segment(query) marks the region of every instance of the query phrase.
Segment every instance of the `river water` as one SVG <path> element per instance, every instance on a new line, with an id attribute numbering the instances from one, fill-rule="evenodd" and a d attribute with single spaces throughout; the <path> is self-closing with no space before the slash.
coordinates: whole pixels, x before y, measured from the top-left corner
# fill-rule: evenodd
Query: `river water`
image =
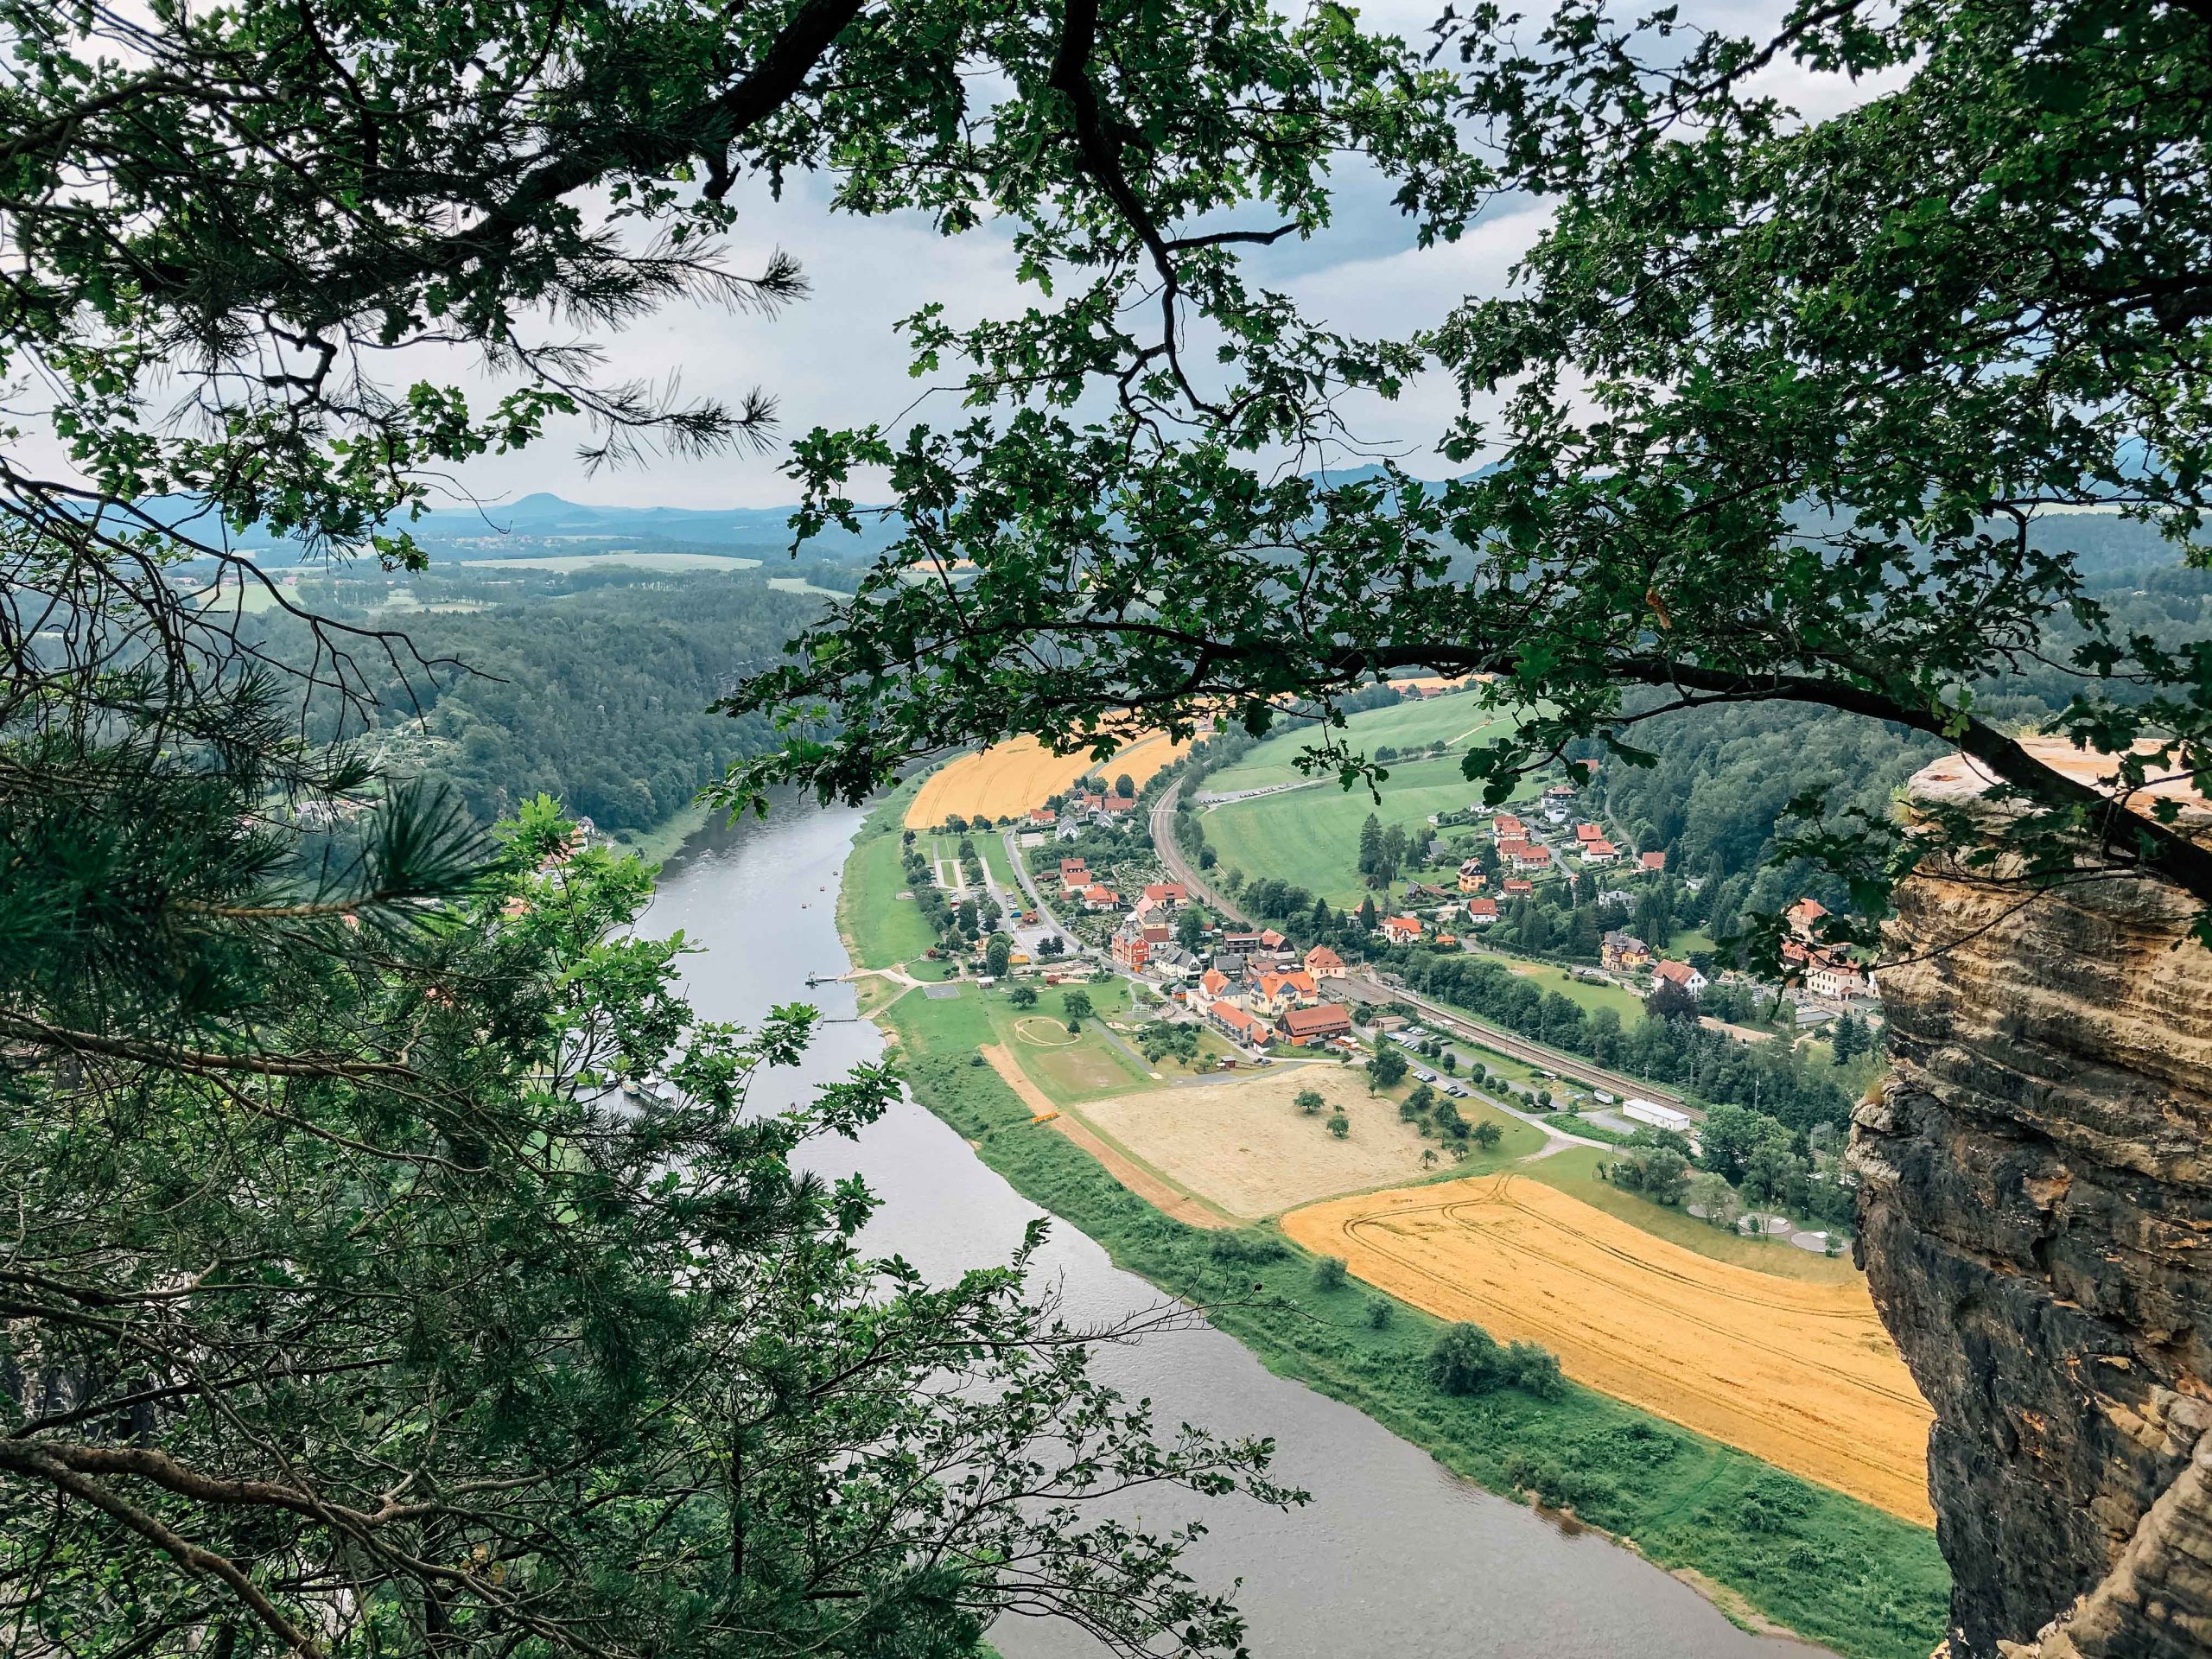
<path id="1" fill-rule="evenodd" d="M 1237 1579 L 1254 1659 L 1478 1659 L 1484 1655 L 1559 1659 L 1805 1659 L 1806 1646 L 1745 1634 L 1691 1590 L 1631 1554 L 1590 1535 L 1569 1538 L 1527 1510 L 1466 1484 L 1356 1410 L 1270 1373 L 1231 1338 L 1203 1327 L 1165 1334 L 1100 1355 L 1097 1371 L 1131 1395 L 1150 1397 L 1164 1428 L 1186 1420 L 1225 1435 L 1271 1434 L 1280 1446 L 1274 1476 L 1312 1492 L 1313 1503 L 1287 1515 L 1242 1499 L 1190 1503 L 1211 1530 L 1186 1562 L 1200 1583 L 1218 1586 Z M 668 866 L 645 927 L 661 935 L 680 929 L 702 952 L 687 959 L 691 999 L 704 1017 L 751 1021 L 778 1001 L 810 1000 L 830 1019 L 799 1080 L 825 1078 L 880 1051 L 875 1027 L 857 1020 L 848 986 L 804 987 L 808 974 L 837 975 L 848 967 L 834 925 L 837 876 L 861 814 L 786 804 L 768 820 L 708 830 Z M 887 1201 L 865 1240 L 877 1254 L 899 1253 L 935 1280 L 1007 1257 L 1038 1213 L 944 1124 L 907 1101 L 853 1143 L 831 1142 L 808 1159 L 827 1173 L 859 1170 Z M 1072 1321 L 1102 1321 L 1160 1301 L 1153 1286 L 1112 1266 L 1100 1247 L 1065 1223 L 1042 1254 L 1042 1272 L 1058 1277 Z M 1101 1651 L 1086 1637 L 1052 1623 L 1007 1619 L 990 1636 L 1007 1659 L 1075 1659 Z"/>

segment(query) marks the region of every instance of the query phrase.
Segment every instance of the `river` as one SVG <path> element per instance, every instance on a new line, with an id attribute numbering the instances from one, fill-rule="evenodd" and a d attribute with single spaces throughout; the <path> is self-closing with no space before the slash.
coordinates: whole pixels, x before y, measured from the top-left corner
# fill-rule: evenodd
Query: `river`
<path id="1" fill-rule="evenodd" d="M 1570 1538 L 1529 1510 L 1467 1484 L 1354 1409 L 1270 1373 L 1230 1337 L 1204 1328 L 1162 1335 L 1100 1355 L 1098 1372 L 1132 1395 L 1150 1397 L 1164 1426 L 1188 1420 L 1226 1435 L 1271 1434 L 1279 1445 L 1275 1477 L 1312 1491 L 1313 1503 L 1287 1515 L 1240 1499 L 1192 1503 L 1211 1530 L 1187 1563 L 1202 1584 L 1236 1580 L 1254 1659 L 1477 1659 L 1486 1655 L 1566 1659 L 1803 1659 L 1815 1649 L 1741 1632 L 1692 1590 L 1630 1553 L 1590 1535 Z M 778 1001 L 811 1000 L 830 1018 L 804 1074 L 824 1078 L 880 1051 L 875 1027 L 856 1020 L 850 988 L 830 983 L 808 993 L 804 978 L 846 969 L 833 912 L 840 869 L 861 814 L 791 805 L 767 820 L 705 831 L 668 866 L 645 927 L 664 934 L 679 928 L 702 952 L 687 959 L 690 995 L 703 1016 L 750 1021 Z M 829 1173 L 859 1170 L 887 1202 L 866 1238 L 878 1254 L 899 1253 L 935 1279 L 1007 1257 L 1037 1211 L 926 1110 L 907 1101 L 853 1142 L 818 1147 L 808 1161 Z M 1043 1271 L 1058 1277 L 1072 1319 L 1102 1320 L 1160 1300 L 1147 1282 L 1113 1268 L 1101 1247 L 1063 1223 L 1043 1255 Z M 1055 1624 L 1007 1619 L 990 1638 L 1007 1659 L 1075 1659 L 1100 1651 L 1087 1637 Z"/>

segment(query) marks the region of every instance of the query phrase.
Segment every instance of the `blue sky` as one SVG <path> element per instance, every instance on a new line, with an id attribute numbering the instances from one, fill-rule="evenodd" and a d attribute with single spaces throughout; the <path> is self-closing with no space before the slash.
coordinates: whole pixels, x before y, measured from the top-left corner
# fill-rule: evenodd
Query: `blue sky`
<path id="1" fill-rule="evenodd" d="M 861 220 L 830 213 L 823 181 L 795 178 L 779 203 L 761 190 L 746 201 L 729 250 L 734 268 L 752 268 L 778 246 L 797 257 L 812 284 L 811 296 L 772 320 L 690 306 L 669 308 L 607 341 L 612 374 L 678 383 L 686 393 L 734 398 L 758 385 L 779 397 L 785 440 L 817 426 L 959 419 L 957 400 L 911 378 L 893 323 L 928 301 L 943 302 L 955 319 L 1025 304 L 1004 236 L 993 229 L 945 238 L 917 216 Z M 1334 227 L 1312 242 L 1270 251 L 1260 270 L 1315 315 L 1351 334 L 1400 334 L 1440 318 L 1464 295 L 1502 291 L 1512 264 L 1542 227 L 1542 212 L 1527 203 L 1502 203 L 1458 243 L 1421 251 L 1379 183 L 1347 175 Z M 683 461 L 660 456 L 587 477 L 575 463 L 574 429 L 519 455 L 486 459 L 461 474 L 462 486 L 488 501 L 546 489 L 582 501 L 700 507 L 779 505 L 793 498 L 779 443 L 771 454 Z M 1430 377 L 1394 404 L 1370 402 L 1353 411 L 1363 441 L 1397 454 L 1413 471 L 1434 475 L 1445 469 L 1432 445 L 1456 411 L 1456 392 L 1441 377 Z M 1771 75 L 1776 89 L 1808 112 L 1833 109 L 1859 96 L 1847 85 L 1815 83 L 1787 66 Z M 1438 0 L 1395 0 L 1362 10 L 1370 26 L 1417 36 L 1434 16 Z M 1778 10 L 1760 4 L 1701 6 L 1705 21 L 1752 32 Z"/>

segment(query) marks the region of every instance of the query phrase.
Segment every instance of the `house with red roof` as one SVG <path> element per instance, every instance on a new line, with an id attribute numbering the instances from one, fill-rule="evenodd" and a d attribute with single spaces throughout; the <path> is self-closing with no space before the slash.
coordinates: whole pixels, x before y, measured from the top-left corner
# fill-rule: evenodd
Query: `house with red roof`
<path id="1" fill-rule="evenodd" d="M 1615 863 L 1620 856 L 1618 849 L 1610 842 L 1600 839 L 1581 843 L 1581 861 L 1586 868 L 1602 868 Z"/>
<path id="2" fill-rule="evenodd" d="M 1084 889 L 1080 896 L 1087 912 L 1098 912 L 1118 908 L 1121 905 L 1118 894 L 1103 885 L 1094 883 Z"/>
<path id="3" fill-rule="evenodd" d="M 1116 929 L 1109 943 L 1109 952 L 1116 962 L 1131 973 L 1141 971 L 1149 963 L 1154 952 L 1172 942 L 1172 930 L 1161 924 L 1145 925 L 1133 916 Z"/>
<path id="4" fill-rule="evenodd" d="M 1220 1000 L 1212 1005 L 1206 1017 L 1217 1028 L 1233 1040 L 1254 1047 L 1264 1047 L 1270 1039 L 1270 1028 L 1267 1023 L 1226 1000 Z"/>
<path id="5" fill-rule="evenodd" d="M 1817 924 L 1830 913 L 1818 900 L 1808 896 L 1802 899 L 1785 912 L 1785 919 L 1791 931 L 1802 939 L 1813 937 Z"/>
<path id="6" fill-rule="evenodd" d="M 1693 996 L 1700 995 L 1707 984 L 1707 977 L 1688 963 L 1662 959 L 1654 969 L 1655 981 L 1675 984 Z"/>
<path id="7" fill-rule="evenodd" d="M 1575 825 L 1575 833 L 1579 842 L 1586 842 L 1605 839 L 1602 826 L 1592 822 L 1584 822 Z"/>
<path id="8" fill-rule="evenodd" d="M 1874 986 L 1864 966 L 1840 952 L 1827 950 L 1818 953 L 1808 965 L 1803 976 L 1806 988 L 1816 995 L 1839 1000 L 1872 995 Z"/>
<path id="9" fill-rule="evenodd" d="M 1493 835 L 1498 841 L 1525 840 L 1528 833 L 1526 825 L 1520 817 L 1509 814 L 1499 814 L 1493 821 Z"/>
<path id="10" fill-rule="evenodd" d="M 1182 883 L 1154 883 L 1147 885 L 1142 891 L 1142 897 L 1164 909 L 1174 909 L 1188 902 L 1187 888 Z"/>
<path id="11" fill-rule="evenodd" d="M 1638 856 L 1638 865 L 1642 870 L 1654 873 L 1663 872 L 1666 868 L 1667 855 L 1663 849 L 1641 853 Z"/>
<path id="12" fill-rule="evenodd" d="M 1416 918 L 1406 914 L 1384 918 L 1380 925 L 1381 931 L 1392 944 L 1404 944 L 1417 941 L 1422 936 L 1422 923 Z"/>
<path id="13" fill-rule="evenodd" d="M 1553 855 L 1549 848 L 1522 841 L 1499 843 L 1497 851 L 1501 861 L 1518 873 L 1524 874 L 1548 872 L 1553 866 Z"/>
<path id="14" fill-rule="evenodd" d="M 1509 878 L 1503 882 L 1503 891 L 1510 895 L 1522 895 L 1533 893 L 1534 886 L 1532 882 L 1524 879 Z"/>
<path id="15" fill-rule="evenodd" d="M 1478 927 L 1489 925 L 1498 920 L 1500 912 L 1497 900 L 1487 897 L 1476 897 L 1469 899 L 1465 906 L 1468 925 Z"/>
<path id="16" fill-rule="evenodd" d="M 1287 973 L 1262 973 L 1249 989 L 1244 1001 L 1252 1011 L 1271 1020 L 1290 1007 L 1318 1004 L 1320 999 L 1317 984 L 1311 975 L 1301 969 Z"/>
<path id="17" fill-rule="evenodd" d="M 1317 945 L 1306 952 L 1304 960 L 1304 970 L 1317 981 L 1325 976 L 1340 976 L 1345 972 L 1345 965 L 1339 954 L 1326 945 Z"/>
<path id="18" fill-rule="evenodd" d="M 1277 1020 L 1276 1026 L 1285 1040 L 1295 1046 L 1306 1046 L 1348 1035 L 1352 1028 L 1349 1010 L 1341 1003 L 1327 1003 L 1312 1007 L 1288 1007 Z"/>

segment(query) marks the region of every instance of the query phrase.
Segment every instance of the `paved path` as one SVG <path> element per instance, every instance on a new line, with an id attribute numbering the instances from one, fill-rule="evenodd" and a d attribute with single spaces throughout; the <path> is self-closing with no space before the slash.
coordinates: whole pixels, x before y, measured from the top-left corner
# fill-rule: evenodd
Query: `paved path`
<path id="1" fill-rule="evenodd" d="M 1262 798 L 1312 787 L 1337 780 L 1328 778 L 1313 778 L 1287 783 L 1219 793 L 1200 791 L 1193 796 L 1194 802 L 1203 805 L 1222 804 Z"/>
<path id="2" fill-rule="evenodd" d="M 1184 780 L 1179 779 L 1164 791 L 1150 811 L 1150 830 L 1155 850 L 1170 875 L 1214 911 L 1248 927 L 1255 925 L 1249 917 L 1206 883 L 1185 857 L 1173 838 L 1173 816 Z"/>
<path id="3" fill-rule="evenodd" d="M 1679 1094 L 1665 1087 L 1612 1072 L 1587 1061 L 1532 1042 L 1511 1032 L 1449 1007 L 1410 989 L 1361 976 L 1328 979 L 1327 986 L 1349 1001 L 1367 1003 L 1402 1001 L 1416 1007 L 1443 1027 L 1497 1052 L 1616 1095 L 1644 1098 L 1687 1111 L 1695 1120 L 1703 1115 L 1686 1106 Z"/>
<path id="4" fill-rule="evenodd" d="M 1069 958 L 1087 957 L 1090 953 L 1081 939 L 1060 920 L 1048 903 L 1026 863 L 1017 840 L 1019 830 L 1011 828 L 1001 831 L 1004 845 L 1017 880 L 1038 914 L 1044 930 L 1057 934 L 1065 941 Z"/>

